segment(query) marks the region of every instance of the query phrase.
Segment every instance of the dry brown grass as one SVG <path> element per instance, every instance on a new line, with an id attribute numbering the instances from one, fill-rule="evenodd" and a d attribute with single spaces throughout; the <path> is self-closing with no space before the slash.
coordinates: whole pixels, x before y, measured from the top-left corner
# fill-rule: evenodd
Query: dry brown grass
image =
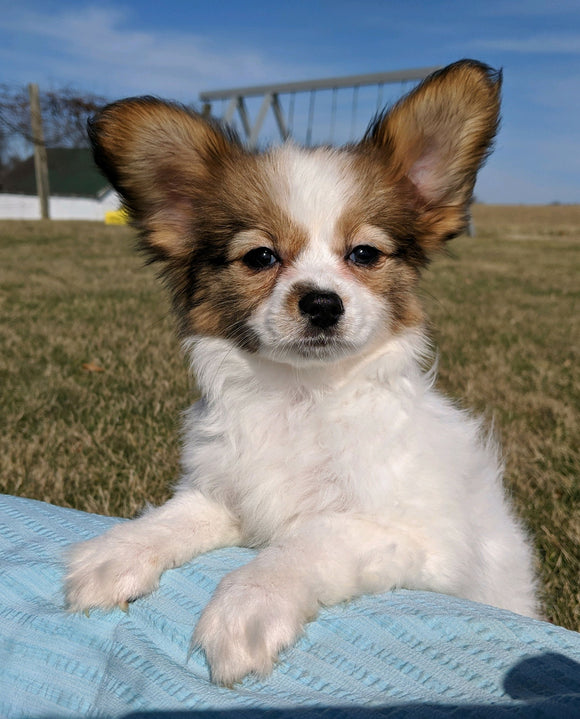
<path id="1" fill-rule="evenodd" d="M 0 414 L 3 430 L 0 436 L 0 490 L 89 511 L 130 516 L 147 501 L 163 502 L 178 471 L 179 414 L 195 396 L 176 342 L 165 296 L 140 258 L 131 253 L 132 233 L 129 229 L 85 223 L 4 222 L 0 222 L 0 346 Z M 546 596 L 546 614 L 554 622 L 580 630 L 580 424 L 579 329 L 580 207 L 474 207 L 477 239 L 460 238 L 434 263 L 421 286 L 440 354 L 440 387 L 491 420 L 502 440 L 506 461 L 506 481 L 519 510 L 535 538 Z"/>
<path id="2" fill-rule="evenodd" d="M 426 301 L 440 355 L 440 384 L 445 390 L 492 421 L 502 443 L 506 464 L 506 483 L 515 500 L 520 513 L 535 537 L 545 595 L 546 616 L 557 623 L 580 630 L 580 323 L 580 207 L 474 207 L 477 239 L 461 238 L 450 250 L 450 256 L 439 258 L 424 282 Z"/>
<path id="3" fill-rule="evenodd" d="M 103 226 L 92 223 L 30 223 L 0 222 L 0 276 L 3 289 L 2 304 L 0 375 L 4 432 L 0 438 L 3 491 L 105 514 L 131 515 L 147 501 L 162 502 L 177 471 L 179 414 L 192 394 L 162 290 L 140 258 L 131 251 L 133 235 L 128 228 Z M 91 363 L 105 371 L 89 371 L 82 366 Z"/>

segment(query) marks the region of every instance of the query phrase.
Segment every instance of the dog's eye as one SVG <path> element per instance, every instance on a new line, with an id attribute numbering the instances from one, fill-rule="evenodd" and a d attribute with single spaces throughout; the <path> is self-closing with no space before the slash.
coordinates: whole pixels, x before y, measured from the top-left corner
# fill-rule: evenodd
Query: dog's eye
<path id="1" fill-rule="evenodd" d="M 347 260 L 359 266 L 370 266 L 376 263 L 380 255 L 380 251 L 375 247 L 368 245 L 358 245 L 347 256 Z"/>
<path id="2" fill-rule="evenodd" d="M 266 247 L 260 247 L 250 250 L 243 258 L 243 262 L 249 267 L 253 269 L 263 269 L 271 267 L 280 261 L 279 259 L 273 251 Z"/>

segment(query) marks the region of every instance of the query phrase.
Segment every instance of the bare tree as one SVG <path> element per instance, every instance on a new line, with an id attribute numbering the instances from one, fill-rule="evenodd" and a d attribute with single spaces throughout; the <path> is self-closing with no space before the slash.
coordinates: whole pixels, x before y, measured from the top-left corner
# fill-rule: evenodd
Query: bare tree
<path id="1" fill-rule="evenodd" d="M 40 101 L 46 147 L 87 147 L 86 120 L 108 102 L 103 97 L 70 88 L 40 92 Z M 15 87 L 0 83 L 0 168 L 8 166 L 11 156 L 29 153 L 30 144 L 34 142 L 30 121 L 29 95 L 26 87 Z"/>

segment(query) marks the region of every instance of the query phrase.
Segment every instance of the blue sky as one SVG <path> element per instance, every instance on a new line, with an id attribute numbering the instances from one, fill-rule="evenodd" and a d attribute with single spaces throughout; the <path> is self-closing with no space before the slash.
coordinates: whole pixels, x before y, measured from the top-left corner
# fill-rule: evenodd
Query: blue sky
<path id="1" fill-rule="evenodd" d="M 503 121 L 495 152 L 480 175 L 476 192 L 482 201 L 516 203 L 580 202 L 580 1 L 490 0 L 483 2 L 441 0 L 319 0 L 263 3 L 256 0 L 164 0 L 119 0 L 115 1 L 55 0 L 0 0 L 0 83 L 16 84 L 36 82 L 46 90 L 67 86 L 101 94 L 113 100 L 128 95 L 153 94 L 186 102 L 196 101 L 201 90 L 447 64 L 463 57 L 473 57 L 504 70 Z M 356 115 L 362 130 L 375 108 L 362 98 Z M 350 124 L 350 104 L 343 110 Z"/>

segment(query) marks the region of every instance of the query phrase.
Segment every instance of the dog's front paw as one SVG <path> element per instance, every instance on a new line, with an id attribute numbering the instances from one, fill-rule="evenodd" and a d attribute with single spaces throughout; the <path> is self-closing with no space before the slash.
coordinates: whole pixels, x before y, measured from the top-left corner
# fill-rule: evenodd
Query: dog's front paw
<path id="1" fill-rule="evenodd" d="M 67 555 L 67 573 L 65 583 L 67 606 L 72 611 L 85 611 L 94 608 L 111 609 L 117 607 L 126 608 L 129 602 L 154 590 L 157 586 L 162 569 L 156 556 L 150 547 L 144 547 L 142 543 L 132 541 L 130 523 L 117 526 L 102 536 L 74 545 Z"/>
<path id="2" fill-rule="evenodd" d="M 229 687 L 250 673 L 266 677 L 271 671 L 280 651 L 294 642 L 302 631 L 304 623 L 310 613 L 289 586 L 285 592 L 271 583 L 252 583 L 250 576 L 241 569 L 223 579 L 214 596 L 204 611 L 194 633 L 192 641 L 193 645 L 204 650 L 210 668 L 212 681 Z"/>

